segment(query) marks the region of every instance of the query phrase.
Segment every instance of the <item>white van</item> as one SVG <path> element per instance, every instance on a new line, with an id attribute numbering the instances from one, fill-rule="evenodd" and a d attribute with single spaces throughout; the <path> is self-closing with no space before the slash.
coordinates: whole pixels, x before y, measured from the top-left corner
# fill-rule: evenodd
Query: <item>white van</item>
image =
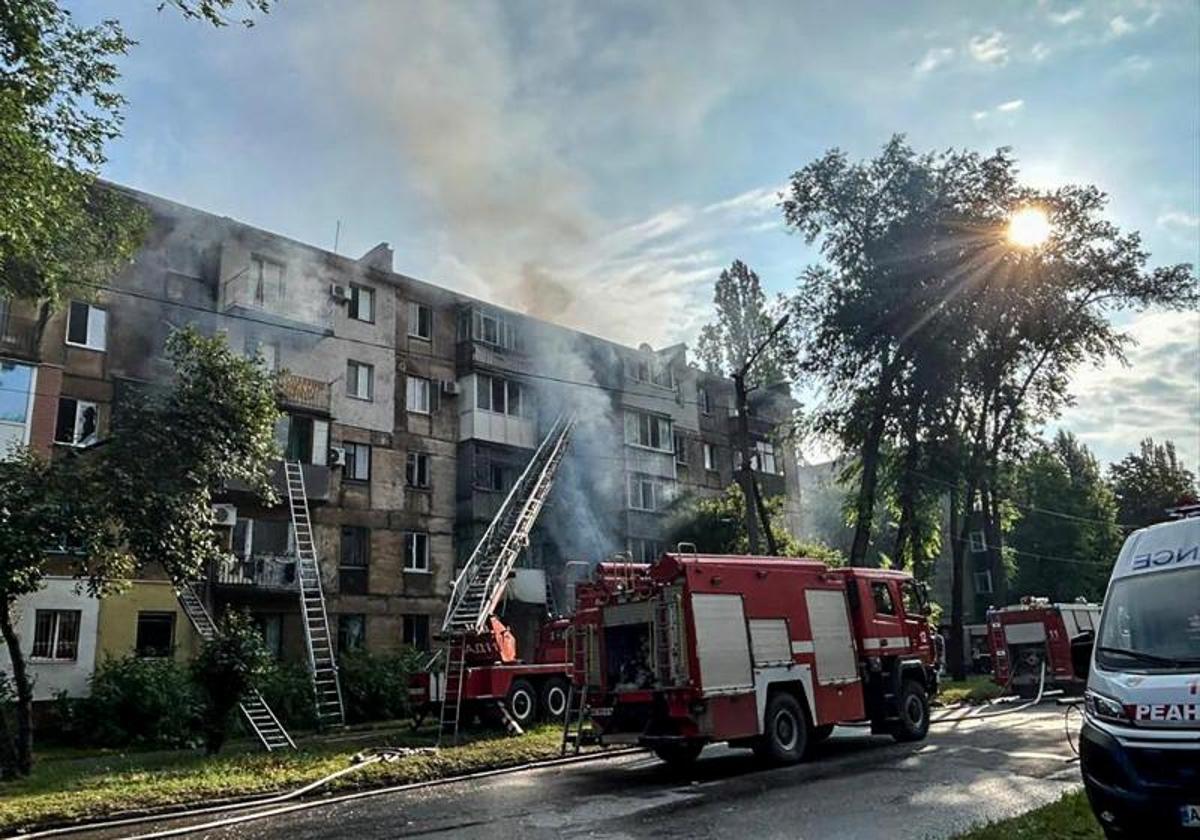
<path id="1" fill-rule="evenodd" d="M 1200 518 L 1189 518 L 1153 526 L 1136 532 L 1126 540 L 1112 573 L 1090 659 L 1089 665 L 1083 728 L 1080 739 L 1081 770 L 1090 803 L 1108 836 L 1200 836 Z"/>

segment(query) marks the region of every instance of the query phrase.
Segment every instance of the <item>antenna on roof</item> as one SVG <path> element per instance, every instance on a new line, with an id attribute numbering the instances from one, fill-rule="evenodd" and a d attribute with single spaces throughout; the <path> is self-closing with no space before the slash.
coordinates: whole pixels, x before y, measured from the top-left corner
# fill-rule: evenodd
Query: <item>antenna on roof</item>
<path id="1" fill-rule="evenodd" d="M 337 255 L 339 246 L 340 236 L 341 221 L 339 218 L 336 223 L 335 234 L 335 239 L 333 247 L 333 253 Z"/>

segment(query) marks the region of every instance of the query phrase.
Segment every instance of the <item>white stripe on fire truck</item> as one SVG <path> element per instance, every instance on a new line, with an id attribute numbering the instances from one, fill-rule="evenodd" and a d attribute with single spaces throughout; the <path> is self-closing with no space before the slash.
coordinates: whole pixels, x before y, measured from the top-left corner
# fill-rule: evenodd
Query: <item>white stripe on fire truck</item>
<path id="1" fill-rule="evenodd" d="M 815 651 L 814 642 L 811 640 L 791 640 L 791 649 L 793 654 L 812 653 Z"/>
<path id="2" fill-rule="evenodd" d="M 885 648 L 904 648 L 910 646 L 906 637 L 896 637 L 874 638 L 868 637 L 863 639 L 863 647 L 869 650 Z"/>

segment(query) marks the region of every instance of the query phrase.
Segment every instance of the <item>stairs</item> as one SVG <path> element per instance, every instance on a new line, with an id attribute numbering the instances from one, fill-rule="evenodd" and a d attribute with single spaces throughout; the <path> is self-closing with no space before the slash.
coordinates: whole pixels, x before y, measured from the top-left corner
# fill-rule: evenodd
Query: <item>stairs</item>
<path id="1" fill-rule="evenodd" d="M 293 740 L 280 723 L 259 692 L 255 688 L 240 704 L 241 711 L 251 730 L 266 750 L 296 749 Z M 196 631 L 203 640 L 208 641 L 216 637 L 217 627 L 201 600 L 190 585 L 185 583 L 177 589 L 177 598 Z"/>
<path id="2" fill-rule="evenodd" d="M 345 721 L 340 685 L 321 581 L 301 463 L 294 461 L 285 461 L 284 466 L 297 560 L 297 574 L 303 621 L 316 702 L 316 710 L 319 723 L 323 726 L 342 726 Z"/>
<path id="3" fill-rule="evenodd" d="M 439 739 L 448 735 L 457 741 L 462 705 L 466 637 L 480 633 L 495 610 L 522 549 L 528 545 L 529 535 L 552 488 L 555 475 L 565 453 L 575 421 L 574 415 L 562 414 L 555 421 L 505 500 L 455 581 L 441 633 L 450 640 L 445 692 L 442 703 Z M 502 718 L 508 723 L 507 709 L 502 709 Z"/>

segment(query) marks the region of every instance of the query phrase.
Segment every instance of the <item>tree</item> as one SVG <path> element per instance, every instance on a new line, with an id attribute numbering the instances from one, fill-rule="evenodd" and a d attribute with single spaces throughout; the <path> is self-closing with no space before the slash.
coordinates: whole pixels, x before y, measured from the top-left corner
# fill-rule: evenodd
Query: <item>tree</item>
<path id="1" fill-rule="evenodd" d="M 740 486 L 734 483 L 720 496 L 704 498 L 692 496 L 680 497 L 671 505 L 667 530 L 668 544 L 689 543 L 695 545 L 698 552 L 716 554 L 747 554 L 749 550 L 749 537 L 745 524 L 745 497 Z M 782 510 L 783 497 L 775 497 L 765 501 L 782 556 L 819 559 L 834 566 L 845 566 L 845 559 L 841 552 L 819 542 L 800 542 L 785 529 Z"/>
<path id="2" fill-rule="evenodd" d="M 171 334 L 165 351 L 176 373 L 170 385 L 119 392 L 114 407 L 111 438 L 80 453 L 48 460 L 20 447 L 0 464 L 0 628 L 10 656 L 17 699 L 16 767 L 9 771 L 27 775 L 32 763 L 32 690 L 21 645 L 12 622 L 17 598 L 40 590 L 47 573 L 47 548 L 63 546 L 72 572 L 92 594 L 100 596 L 120 586 L 139 566 L 158 562 L 177 584 L 196 577 L 208 561 L 222 556 L 211 526 L 211 495 L 233 480 L 246 483 L 270 504 L 276 500 L 268 469 L 276 456 L 274 430 L 279 415 L 275 403 L 274 379 L 262 366 L 229 350 L 223 337 L 205 338 L 189 327 Z"/>
<path id="3" fill-rule="evenodd" d="M 1018 517 L 1006 541 L 1014 549 L 1016 573 L 1013 596 L 1045 596 L 1054 601 L 1072 601 L 1081 596 L 1100 601 L 1121 544 L 1116 503 L 1093 454 L 1070 433 L 1060 432 L 1052 442 L 1039 442 L 1014 472 L 1012 500 Z"/>
<path id="4" fill-rule="evenodd" d="M 1183 504 L 1195 503 L 1198 499 L 1195 475 L 1185 468 L 1179 460 L 1172 440 L 1157 445 L 1151 437 L 1140 442 L 1139 451 L 1128 455 L 1120 461 L 1110 466 L 1109 475 L 1119 512 L 1118 521 L 1126 529 L 1135 529 L 1166 520 L 1166 509 Z"/>
<path id="5" fill-rule="evenodd" d="M 722 271 L 714 287 L 715 320 L 705 325 L 701 330 L 698 342 L 698 357 L 707 371 L 717 375 L 727 376 L 743 367 L 756 348 L 768 338 L 777 319 L 769 310 L 758 275 L 740 260 L 735 260 L 728 269 Z M 763 351 L 747 374 L 747 386 L 751 388 L 783 381 L 790 350 L 784 341 L 771 344 Z"/>
<path id="6" fill-rule="evenodd" d="M 228 612 L 223 618 L 217 636 L 205 642 L 193 665 L 195 680 L 204 697 L 203 728 L 207 755 L 214 755 L 219 752 L 227 737 L 231 716 L 258 677 L 264 674 L 270 662 L 270 655 L 263 642 L 259 628 L 247 612 Z"/>

